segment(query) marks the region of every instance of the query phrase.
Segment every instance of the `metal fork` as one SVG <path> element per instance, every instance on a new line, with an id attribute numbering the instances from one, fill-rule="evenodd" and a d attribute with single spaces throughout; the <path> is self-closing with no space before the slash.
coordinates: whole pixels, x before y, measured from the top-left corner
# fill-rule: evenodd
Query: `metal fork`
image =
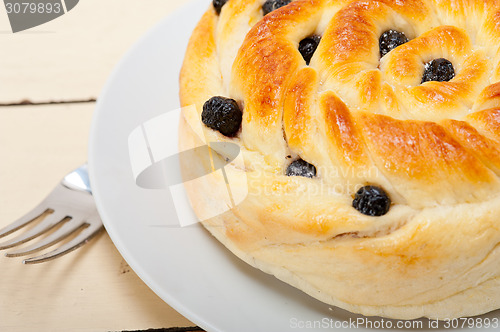
<path id="1" fill-rule="evenodd" d="M 66 175 L 48 196 L 36 207 L 24 216 L 0 230 L 0 238 L 12 233 L 31 223 L 35 220 L 43 218 L 38 224 L 24 233 L 7 241 L 0 243 L 0 250 L 11 248 L 27 242 L 47 232 L 55 227 L 60 226 L 57 230 L 39 241 L 28 246 L 6 253 L 6 257 L 16 257 L 30 254 L 49 247 L 80 231 L 76 237 L 54 250 L 38 256 L 23 260 L 25 264 L 41 263 L 64 255 L 80 247 L 86 243 L 103 229 L 103 224 L 98 213 L 89 183 L 87 163 Z"/>

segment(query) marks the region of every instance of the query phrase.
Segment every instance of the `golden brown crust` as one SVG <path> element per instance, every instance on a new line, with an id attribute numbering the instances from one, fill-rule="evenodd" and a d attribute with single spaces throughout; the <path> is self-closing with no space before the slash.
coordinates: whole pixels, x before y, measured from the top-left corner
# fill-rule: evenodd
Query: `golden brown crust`
<path id="1" fill-rule="evenodd" d="M 212 233 L 240 258 L 326 302 L 360 313 L 398 318 L 434 317 L 441 318 L 480 314 L 500 307 L 500 102 L 500 2 L 477 0 L 298 0 L 262 18 L 262 0 L 229 0 L 219 17 L 210 7 L 192 35 L 181 74 L 180 89 L 182 106 L 196 105 L 197 113 L 186 112 L 180 126 L 181 149 L 185 149 L 212 141 L 236 143 L 241 149 L 241 159 L 227 166 L 228 185 L 223 177 L 207 178 L 202 185 L 187 187 L 192 205 L 199 216 L 214 214 L 215 197 L 231 210 L 202 222 Z M 228 138 L 199 124 L 203 102 L 216 95 L 234 98 L 243 109 L 242 127 L 236 138 Z M 394 201 L 388 214 L 376 218 L 363 215 L 352 208 L 352 198 L 358 188 L 368 184 L 382 186 Z M 457 74 L 448 82 L 421 82 L 425 63 L 440 56 L 450 59 Z M 403 31 L 411 40 L 380 58 L 378 38 L 387 28 Z M 299 157 L 316 166 L 318 173 L 316 179 L 284 176 L 287 165 Z M 297 49 L 300 40 L 315 34 L 322 35 L 321 42 L 308 66 Z M 222 194 L 227 187 L 247 197 L 235 204 Z M 195 159 L 186 161 L 187 167 L 211 168 Z"/>

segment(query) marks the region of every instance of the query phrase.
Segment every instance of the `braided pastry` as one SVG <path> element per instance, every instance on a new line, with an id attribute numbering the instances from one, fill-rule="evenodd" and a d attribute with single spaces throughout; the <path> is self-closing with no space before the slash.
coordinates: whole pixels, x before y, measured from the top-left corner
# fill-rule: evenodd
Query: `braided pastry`
<path id="1" fill-rule="evenodd" d="M 180 78 L 180 97 L 182 106 L 196 105 L 195 111 L 185 113 L 180 124 L 180 144 L 182 151 L 210 142 L 219 142 L 212 157 L 235 159 L 218 175 L 185 187 L 197 216 L 213 216 L 202 223 L 221 242 L 243 260 L 325 302 L 357 313 L 403 319 L 426 317 L 442 319 L 480 314 L 500 308 L 500 1 L 489 0 L 215 0 L 192 34 Z M 184 161 L 183 172 L 207 172 L 214 166 L 200 155 Z M 223 144 L 238 144 L 241 158 L 228 158 Z"/>

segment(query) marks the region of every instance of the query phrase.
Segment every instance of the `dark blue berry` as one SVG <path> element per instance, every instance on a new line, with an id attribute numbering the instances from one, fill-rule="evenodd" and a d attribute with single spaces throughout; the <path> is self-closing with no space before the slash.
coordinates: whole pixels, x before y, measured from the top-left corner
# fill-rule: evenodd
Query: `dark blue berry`
<path id="1" fill-rule="evenodd" d="M 409 40 L 404 33 L 394 30 L 388 30 L 383 33 L 380 38 L 379 41 L 380 57 L 382 57 L 397 47 L 409 41 Z"/>
<path id="2" fill-rule="evenodd" d="M 242 113 L 236 101 L 225 97 L 216 96 L 204 103 L 202 115 L 202 122 L 208 127 L 218 131 L 224 135 L 230 137 L 234 137 L 239 130 L 242 120 Z"/>
<path id="3" fill-rule="evenodd" d="M 353 201 L 352 206 L 361 213 L 370 216 L 381 216 L 386 214 L 389 210 L 391 203 L 390 199 L 386 192 L 382 189 L 378 187 L 374 186 L 365 186 L 358 190 Z"/>
<path id="4" fill-rule="evenodd" d="M 449 81 L 454 78 L 455 74 L 454 68 L 452 63 L 448 60 L 443 58 L 439 58 L 431 61 L 425 64 L 425 70 L 422 79 L 422 83 L 429 81 L 439 81 L 437 82 Z"/>
<path id="5" fill-rule="evenodd" d="M 312 57 L 318 46 L 321 39 L 321 37 L 319 36 L 313 36 L 304 39 L 299 43 L 299 47 L 298 49 L 301 54 L 306 62 L 306 64 L 309 64 Z"/>
<path id="6" fill-rule="evenodd" d="M 287 167 L 286 174 L 288 176 L 301 176 L 305 177 L 312 178 L 316 176 L 316 168 L 314 165 L 310 164 L 305 161 L 301 159 L 300 159 L 293 162 Z"/>
<path id="7" fill-rule="evenodd" d="M 292 0 L 268 0 L 263 4 L 262 8 L 264 16 L 275 10 L 279 8 L 287 5 L 292 2 L 290 1 Z"/>
<path id="8" fill-rule="evenodd" d="M 220 14 L 221 12 L 222 7 L 225 5 L 228 0 L 213 0 L 213 6 L 217 14 Z"/>

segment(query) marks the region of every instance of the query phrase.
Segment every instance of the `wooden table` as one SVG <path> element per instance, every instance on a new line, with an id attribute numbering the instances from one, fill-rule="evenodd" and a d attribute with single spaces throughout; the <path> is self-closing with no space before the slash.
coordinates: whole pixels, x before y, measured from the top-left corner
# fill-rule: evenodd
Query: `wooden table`
<path id="1" fill-rule="evenodd" d="M 146 1 L 128 0 L 86 0 L 80 2 L 73 10 L 55 20 L 23 32 L 12 34 L 4 6 L 0 6 L 0 132 L 0 228 L 21 216 L 47 195 L 65 173 L 80 165 L 87 159 L 87 141 L 96 99 L 112 69 L 127 50 L 151 27 L 189 0 L 150 0 Z M 162 301 L 137 277 L 117 251 L 107 234 L 103 232 L 89 244 L 71 254 L 50 262 L 36 265 L 22 265 L 21 259 L 0 257 L 0 331 L 125 331 L 166 328 L 170 331 L 185 331 L 200 330 L 196 326 Z"/>

